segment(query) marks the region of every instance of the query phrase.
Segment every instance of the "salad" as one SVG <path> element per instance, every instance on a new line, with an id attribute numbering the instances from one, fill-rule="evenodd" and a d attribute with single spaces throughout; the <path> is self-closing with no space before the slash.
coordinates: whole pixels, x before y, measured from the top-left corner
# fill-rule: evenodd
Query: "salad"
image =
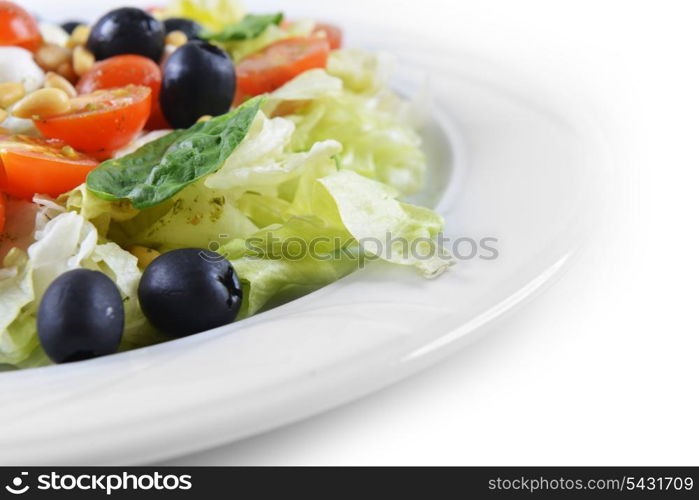
<path id="1" fill-rule="evenodd" d="M 238 321 L 338 280 L 374 259 L 416 269 L 425 277 L 438 276 L 451 261 L 433 242 L 443 227 L 443 219 L 434 211 L 402 201 L 421 187 L 427 164 L 418 132 L 420 111 L 415 103 L 397 95 L 388 86 L 393 61 L 388 55 L 344 47 L 341 28 L 314 20 L 297 19 L 280 13 L 247 13 L 238 2 L 222 0 L 178 0 L 148 10 L 126 7 L 107 12 L 93 23 L 69 20 L 60 25 L 38 20 L 16 3 L 0 0 L 0 364 L 19 368 L 82 360 L 189 335 Z"/>

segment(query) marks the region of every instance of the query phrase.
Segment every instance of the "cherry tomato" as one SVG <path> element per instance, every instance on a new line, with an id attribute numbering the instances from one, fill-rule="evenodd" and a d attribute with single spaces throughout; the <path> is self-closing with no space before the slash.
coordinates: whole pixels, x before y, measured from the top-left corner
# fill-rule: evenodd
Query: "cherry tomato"
<path id="1" fill-rule="evenodd" d="M 0 135 L 0 190 L 15 197 L 31 200 L 35 193 L 46 194 L 55 197 L 83 183 L 88 173 L 98 165 L 97 161 L 74 150 L 63 141 L 32 138 L 19 135 Z"/>
<path id="2" fill-rule="evenodd" d="M 146 86 L 151 89 L 151 112 L 145 127 L 150 130 L 165 128 L 170 128 L 161 110 L 159 97 L 162 81 L 162 74 L 160 66 L 152 60 L 146 57 L 138 55 L 119 55 L 98 62 L 80 79 L 76 87 L 77 91 L 81 94 L 89 93 L 99 90 L 125 86 L 130 84 Z"/>
<path id="3" fill-rule="evenodd" d="M 6 215 L 5 210 L 6 198 L 4 193 L 0 192 L 0 234 L 1 234 L 4 228 Z"/>
<path id="4" fill-rule="evenodd" d="M 342 30 L 338 27 L 332 24 L 319 22 L 315 26 L 313 33 L 314 34 L 324 33 L 327 40 L 330 46 L 330 50 L 336 50 L 341 48 L 343 35 Z"/>
<path id="5" fill-rule="evenodd" d="M 318 37 L 301 37 L 281 40 L 270 45 L 261 51 L 253 54 L 240 61 L 236 66 L 237 84 L 237 90 L 236 101 L 240 102 L 241 98 L 245 98 L 273 91 L 299 74 L 311 69 L 325 67 L 330 49 L 329 43 L 326 39 Z"/>
<path id="6" fill-rule="evenodd" d="M 101 90 L 71 98 L 71 109 L 67 113 L 35 120 L 35 125 L 45 137 L 60 139 L 77 149 L 98 159 L 108 159 L 114 151 L 130 143 L 144 127 L 150 113 L 151 105 L 151 91 L 148 87 L 132 85 L 118 88 Z"/>
<path id="7" fill-rule="evenodd" d="M 5 46 L 9 45 L 22 47 L 31 51 L 37 50 L 41 44 L 42 38 L 36 21 L 25 9 L 14 3 L 7 1 L 0 1 L 0 46 Z"/>

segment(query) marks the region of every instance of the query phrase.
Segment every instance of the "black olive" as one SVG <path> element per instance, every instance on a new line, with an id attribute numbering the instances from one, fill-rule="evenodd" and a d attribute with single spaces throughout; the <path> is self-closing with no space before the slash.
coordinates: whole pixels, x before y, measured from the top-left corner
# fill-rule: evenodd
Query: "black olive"
<path id="1" fill-rule="evenodd" d="M 168 122 L 175 128 L 186 128 L 192 125 L 203 115 L 219 115 L 228 112 L 232 103 L 236 85 L 236 77 L 232 59 L 222 50 L 204 41 L 190 41 L 177 49 L 165 62 L 160 99 L 161 108 Z"/>
<path id="2" fill-rule="evenodd" d="M 170 18 L 163 21 L 164 28 L 166 34 L 175 31 L 181 31 L 186 35 L 189 40 L 198 39 L 203 29 L 201 25 L 191 19 L 181 18 Z"/>
<path id="3" fill-rule="evenodd" d="M 60 25 L 62 29 L 68 33 L 68 34 L 72 34 L 76 27 L 83 24 L 88 24 L 83 22 L 77 21 L 66 21 Z"/>
<path id="4" fill-rule="evenodd" d="M 146 268 L 139 285 L 138 294 L 142 311 L 154 327 L 169 336 L 182 337 L 231 323 L 235 320 L 242 302 L 242 290 L 237 276 L 230 262 L 217 253 L 195 248 L 186 248 L 168 252 L 158 257 Z"/>
<path id="5" fill-rule="evenodd" d="M 83 269 L 76 269 L 63 274 L 53 281 L 46 291 L 40 302 L 37 317 L 38 337 L 45 352 L 54 362 L 59 363 L 88 359 L 116 352 L 122 337 L 124 326 L 124 310 L 120 292 L 112 280 L 102 272 Z"/>
<path id="6" fill-rule="evenodd" d="M 164 47 L 164 30 L 162 24 L 143 10 L 136 8 L 125 7 L 110 11 L 99 19 L 91 29 L 87 45 L 88 49 L 92 52 L 97 60 L 102 60 L 119 54 L 134 54 L 146 56 L 159 63 Z"/>

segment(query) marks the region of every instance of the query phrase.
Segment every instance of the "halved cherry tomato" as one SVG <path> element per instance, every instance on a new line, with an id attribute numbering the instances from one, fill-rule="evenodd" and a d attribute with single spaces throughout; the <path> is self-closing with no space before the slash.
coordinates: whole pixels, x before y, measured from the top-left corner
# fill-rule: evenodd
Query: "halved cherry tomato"
<path id="1" fill-rule="evenodd" d="M 342 41 L 343 35 L 342 30 L 338 27 L 332 24 L 328 23 L 317 22 L 314 29 L 312 33 L 315 34 L 324 33 L 327 40 L 330 46 L 330 50 L 335 50 L 339 49 L 342 45 Z"/>
<path id="2" fill-rule="evenodd" d="M 6 215 L 5 210 L 6 198 L 4 193 L 0 192 L 0 234 L 1 234 L 4 228 Z"/>
<path id="3" fill-rule="evenodd" d="M 105 90 L 100 90 L 71 99 L 71 109 L 67 113 L 35 120 L 35 125 L 45 137 L 60 139 L 77 149 L 98 159 L 108 159 L 114 151 L 130 143 L 144 127 L 150 113 L 151 103 L 151 91 L 149 87 L 130 85 L 118 88 Z"/>
<path id="4" fill-rule="evenodd" d="M 236 101 L 240 103 L 242 99 L 273 91 L 299 74 L 311 69 L 325 67 L 330 49 L 329 43 L 325 38 L 317 37 L 301 37 L 281 40 L 270 45 L 260 52 L 251 55 L 241 60 L 236 66 L 237 84 Z"/>
<path id="5" fill-rule="evenodd" d="M 76 87 L 77 91 L 81 94 L 89 93 L 99 90 L 125 86 L 130 84 L 146 86 L 151 89 L 151 112 L 145 128 L 153 130 L 154 129 L 170 128 L 165 119 L 160 108 L 159 96 L 162 82 L 162 72 L 160 66 L 149 58 L 138 55 L 118 55 L 98 62 L 86 73 L 80 79 Z"/>
<path id="6" fill-rule="evenodd" d="M 0 135 L 0 190 L 15 197 L 31 200 L 35 193 L 46 194 L 55 197 L 83 183 L 88 173 L 98 165 L 97 161 L 74 150 L 63 141 L 34 138 L 18 135 Z"/>
<path id="7" fill-rule="evenodd" d="M 41 44 L 42 38 L 36 20 L 24 9 L 20 6 L 12 2 L 6 1 L 0 1 L 0 46 L 17 46 L 25 48 L 31 51 L 37 50 Z"/>

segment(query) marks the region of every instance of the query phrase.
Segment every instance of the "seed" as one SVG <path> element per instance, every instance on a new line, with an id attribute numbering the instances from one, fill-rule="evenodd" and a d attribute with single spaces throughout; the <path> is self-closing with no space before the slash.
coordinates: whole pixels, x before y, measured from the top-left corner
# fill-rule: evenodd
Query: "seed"
<path id="1" fill-rule="evenodd" d="M 13 116 L 20 118 L 30 118 L 34 119 L 38 117 L 43 118 L 52 116 L 67 112 L 70 108 L 70 101 L 68 95 L 61 90 L 54 88 L 43 88 L 29 94 L 15 104 L 12 110 Z"/>
<path id="2" fill-rule="evenodd" d="M 78 76 L 81 76 L 91 69 L 95 62 L 95 58 L 93 54 L 83 46 L 79 46 L 74 49 L 73 54 L 73 68 L 75 72 Z"/>
<path id="3" fill-rule="evenodd" d="M 137 245 L 135 245 L 128 248 L 128 251 L 138 259 L 138 267 L 142 270 L 146 268 L 151 262 L 157 258 L 161 254 L 159 252 L 153 249 Z"/>
<path id="4" fill-rule="evenodd" d="M 177 47 L 181 46 L 187 43 L 188 39 L 186 34 L 183 32 L 178 30 L 174 30 L 168 34 L 165 38 L 165 43 L 172 46 Z"/>
<path id="5" fill-rule="evenodd" d="M 61 151 L 64 155 L 69 157 L 74 158 L 78 156 L 75 150 L 69 145 L 67 145 L 63 147 L 62 146 Z"/>
<path id="6" fill-rule="evenodd" d="M 67 43 L 67 47 L 70 49 L 80 46 L 86 45 L 90 34 L 90 30 L 89 26 L 85 25 L 80 25 L 75 28 L 70 37 Z"/>
<path id="7" fill-rule="evenodd" d="M 197 121 L 197 123 L 209 121 L 213 117 L 210 115 L 202 115 Z"/>
<path id="8" fill-rule="evenodd" d="M 7 111 L 3 109 L 0 109 L 0 123 L 5 121 L 8 117 L 9 115 Z"/>
<path id="9" fill-rule="evenodd" d="M 25 93 L 24 87 L 21 83 L 9 82 L 0 83 L 0 107 L 7 108 L 24 97 Z"/>
<path id="10" fill-rule="evenodd" d="M 52 72 L 48 72 L 45 79 L 44 88 L 55 88 L 63 91 L 70 97 L 77 97 L 77 92 L 75 88 L 67 79 L 60 75 L 56 73 Z"/>
<path id="11" fill-rule="evenodd" d="M 78 77 L 74 70 L 71 62 L 66 62 L 58 67 L 56 71 L 59 75 L 63 77 L 67 80 L 72 83 L 77 82 Z"/>
<path id="12" fill-rule="evenodd" d="M 70 61 L 71 57 L 71 53 L 69 50 L 55 44 L 45 44 L 38 49 L 34 56 L 36 63 L 43 69 L 47 71 L 55 70 L 63 63 Z"/>

